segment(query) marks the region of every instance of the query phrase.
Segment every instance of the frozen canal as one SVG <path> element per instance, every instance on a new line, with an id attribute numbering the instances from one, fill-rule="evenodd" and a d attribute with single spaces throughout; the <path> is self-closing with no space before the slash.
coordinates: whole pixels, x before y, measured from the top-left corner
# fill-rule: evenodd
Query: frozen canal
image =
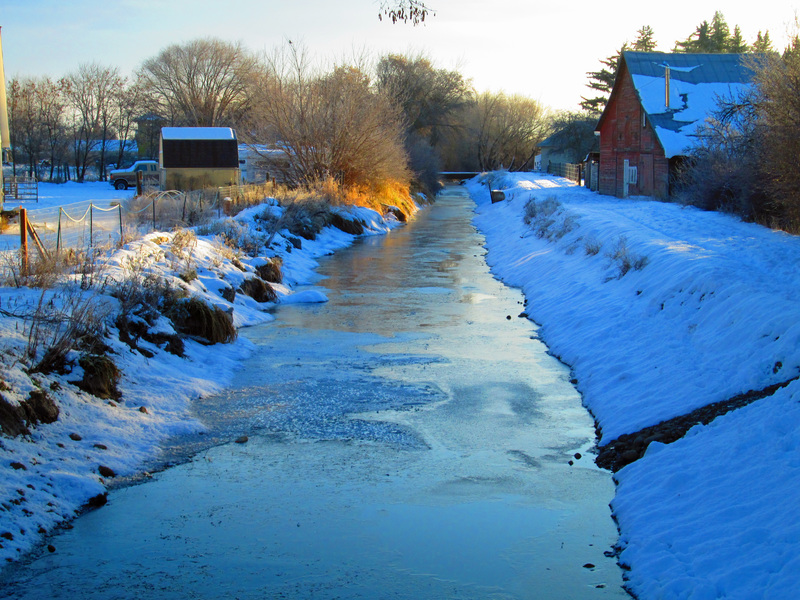
<path id="1" fill-rule="evenodd" d="M 546 353 L 533 324 L 520 317 L 522 294 L 493 280 L 483 258 L 482 237 L 471 227 L 472 201 L 455 186 L 410 224 L 385 236 L 365 239 L 323 261 L 320 281 L 331 301 L 321 305 L 287 305 L 276 310 L 277 321 L 242 332 L 260 347 L 242 370 L 236 389 L 197 404 L 212 430 L 201 438 L 182 440 L 170 453 L 195 452 L 191 460 L 158 474 L 146 483 L 114 490 L 108 505 L 77 520 L 73 528 L 50 540 L 57 550 L 22 567 L 5 589 L 13 598 L 170 599 L 364 598 L 369 599 L 626 599 L 616 561 L 603 555 L 617 539 L 608 506 L 614 492 L 610 474 L 596 469 L 587 451 L 593 444 L 593 424 L 569 381 L 569 371 Z M 244 433 L 250 437 L 246 445 L 229 442 Z"/>

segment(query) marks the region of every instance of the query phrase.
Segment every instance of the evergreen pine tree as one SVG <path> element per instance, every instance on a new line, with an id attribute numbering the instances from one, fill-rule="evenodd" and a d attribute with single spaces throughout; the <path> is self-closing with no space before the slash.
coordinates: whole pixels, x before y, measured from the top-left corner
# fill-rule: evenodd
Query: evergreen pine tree
<path id="1" fill-rule="evenodd" d="M 733 33 L 729 38 L 727 51 L 731 53 L 746 53 L 750 51 L 749 45 L 744 41 L 740 27 L 736 25 Z"/>
<path id="2" fill-rule="evenodd" d="M 618 62 L 622 51 L 627 49 L 627 42 L 616 54 L 600 61 L 604 67 L 598 71 L 587 73 L 590 81 L 587 85 L 590 89 L 600 92 L 603 94 L 590 98 L 582 97 L 580 105 L 583 109 L 596 114 L 602 113 L 604 109 L 615 80 L 618 66 Z"/>
<path id="3" fill-rule="evenodd" d="M 587 87 L 602 94 L 591 98 L 582 97 L 582 101 L 579 104 L 581 108 L 595 114 L 601 113 L 604 109 L 616 77 L 619 59 L 622 51 L 631 49 L 636 51 L 653 52 L 656 47 L 655 35 L 652 26 L 644 25 L 637 32 L 637 39 L 630 45 L 626 42 L 614 55 L 600 61 L 603 66 L 599 71 L 587 73 L 589 80 Z"/>
<path id="4" fill-rule="evenodd" d="M 703 21 L 696 29 L 694 33 L 689 36 L 686 40 L 676 42 L 673 52 L 684 53 L 700 53 L 709 52 L 711 47 L 710 32 L 710 26 L 708 21 Z"/>
<path id="5" fill-rule="evenodd" d="M 729 52 L 729 44 L 731 36 L 729 27 L 723 15 L 720 11 L 716 11 L 712 20 L 710 27 L 710 46 L 708 52 L 715 53 L 724 53 Z"/>
<path id="6" fill-rule="evenodd" d="M 751 50 L 755 53 L 769 53 L 774 52 L 774 48 L 772 47 L 772 43 L 768 31 L 766 31 L 762 37 L 762 31 L 759 31 L 756 40 L 752 46 Z"/>
<path id="7" fill-rule="evenodd" d="M 637 38 L 633 44 L 633 50 L 647 52 L 651 52 L 655 50 L 657 45 L 654 38 L 655 34 L 651 26 L 645 25 L 637 31 Z"/>

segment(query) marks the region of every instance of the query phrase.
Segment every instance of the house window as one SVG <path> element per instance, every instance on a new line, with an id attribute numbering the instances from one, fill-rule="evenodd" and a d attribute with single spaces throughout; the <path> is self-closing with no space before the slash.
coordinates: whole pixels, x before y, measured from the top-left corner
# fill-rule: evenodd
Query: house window
<path id="1" fill-rule="evenodd" d="M 627 182 L 632 185 L 638 184 L 638 166 L 629 166 L 627 176 Z"/>

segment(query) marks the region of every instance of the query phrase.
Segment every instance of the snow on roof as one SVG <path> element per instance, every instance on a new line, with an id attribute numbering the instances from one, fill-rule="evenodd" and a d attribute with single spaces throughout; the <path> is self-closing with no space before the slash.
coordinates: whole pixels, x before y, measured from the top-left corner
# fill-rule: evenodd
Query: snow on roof
<path id="1" fill-rule="evenodd" d="M 236 135 L 233 129 L 226 127 L 163 127 L 161 130 L 162 139 L 169 140 L 236 140 Z"/>
<path id="2" fill-rule="evenodd" d="M 642 106 L 655 130 L 657 136 L 664 149 L 667 158 L 683 155 L 696 144 L 698 130 L 714 112 L 720 98 L 737 98 L 751 86 L 752 72 L 743 59 L 743 54 L 713 54 L 653 53 L 624 51 L 623 56 Z M 665 104 L 666 66 L 670 68 L 670 84 L 669 107 Z"/>

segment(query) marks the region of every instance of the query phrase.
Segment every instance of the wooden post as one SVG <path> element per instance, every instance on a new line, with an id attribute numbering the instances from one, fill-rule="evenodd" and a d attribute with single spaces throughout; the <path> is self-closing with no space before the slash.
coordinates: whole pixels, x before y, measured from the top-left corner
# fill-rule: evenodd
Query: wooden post
<path id="1" fill-rule="evenodd" d="M 21 274 L 27 277 L 29 264 L 28 260 L 27 215 L 27 211 L 25 208 L 21 208 L 19 213 L 20 225 L 20 247 L 21 269 Z"/>
<path id="2" fill-rule="evenodd" d="M 137 171 L 136 178 L 137 176 L 136 188 L 136 192 L 137 196 L 141 196 L 143 193 L 143 172 L 141 171 Z"/>

